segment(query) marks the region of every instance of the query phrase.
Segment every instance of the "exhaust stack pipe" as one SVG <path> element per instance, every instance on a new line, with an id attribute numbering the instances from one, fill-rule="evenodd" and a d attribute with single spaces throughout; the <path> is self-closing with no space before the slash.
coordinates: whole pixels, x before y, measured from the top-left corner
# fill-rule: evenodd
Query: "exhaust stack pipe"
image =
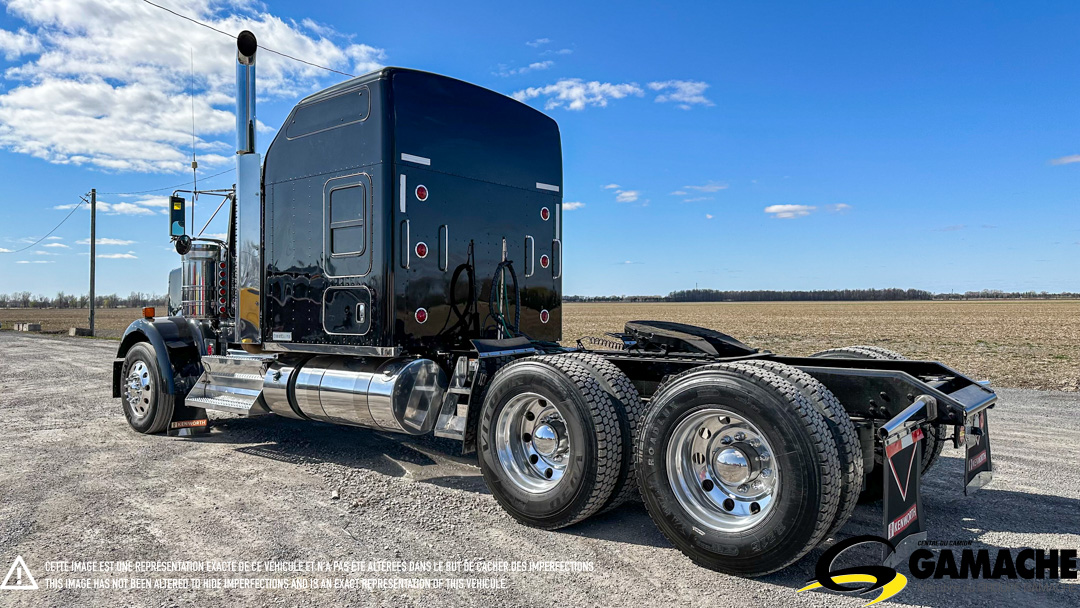
<path id="1" fill-rule="evenodd" d="M 236 111 L 237 143 L 237 154 L 249 154 L 255 152 L 255 65 L 256 53 L 258 46 L 256 37 L 252 32 L 245 30 L 237 36 L 237 59 L 236 76 L 237 88 Z"/>
<path id="2" fill-rule="evenodd" d="M 237 88 L 236 113 L 237 146 L 236 167 L 237 171 L 235 228 L 236 232 L 236 285 L 234 305 L 235 315 L 235 342 L 243 344 L 260 344 L 262 340 L 261 315 L 261 255 L 262 233 L 261 156 L 255 151 L 256 119 L 256 85 L 255 68 L 258 43 L 254 34 L 246 29 L 237 36 L 237 56 L 236 79 Z"/>

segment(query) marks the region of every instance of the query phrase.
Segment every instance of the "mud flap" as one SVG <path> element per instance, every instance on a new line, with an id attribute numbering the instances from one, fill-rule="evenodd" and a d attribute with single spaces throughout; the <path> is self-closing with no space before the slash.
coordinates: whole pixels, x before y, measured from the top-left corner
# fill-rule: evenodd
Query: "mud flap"
<path id="1" fill-rule="evenodd" d="M 921 480 L 921 451 L 919 444 L 925 438 L 922 429 L 916 426 L 914 429 L 890 436 L 884 446 L 885 464 L 882 468 L 885 477 L 883 515 L 884 535 L 895 549 L 884 556 L 884 565 L 894 567 L 902 563 L 926 536 L 920 492 Z"/>
<path id="2" fill-rule="evenodd" d="M 992 478 L 992 468 L 990 444 L 987 422 L 987 417 L 986 409 L 967 418 L 965 422 L 965 446 L 966 450 L 965 465 L 965 495 L 970 495 L 990 482 Z"/>
<path id="3" fill-rule="evenodd" d="M 167 429 L 167 436 L 192 437 L 209 433 L 209 421 L 205 409 L 193 407 L 177 403 L 174 408 L 173 416 Z"/>

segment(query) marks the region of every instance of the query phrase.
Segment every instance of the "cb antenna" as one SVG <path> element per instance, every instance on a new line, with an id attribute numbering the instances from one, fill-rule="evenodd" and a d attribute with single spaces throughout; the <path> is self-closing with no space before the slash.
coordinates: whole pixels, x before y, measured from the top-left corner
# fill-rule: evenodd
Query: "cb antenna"
<path id="1" fill-rule="evenodd" d="M 194 193 L 192 197 L 191 212 L 191 224 L 193 229 L 195 225 L 195 218 L 194 214 L 198 191 L 197 180 L 196 139 L 194 98 L 194 78 L 193 49 L 189 48 L 191 72 L 189 86 L 189 93 L 191 109 L 192 127 L 192 157 L 191 166 L 193 173 L 193 187 Z"/>

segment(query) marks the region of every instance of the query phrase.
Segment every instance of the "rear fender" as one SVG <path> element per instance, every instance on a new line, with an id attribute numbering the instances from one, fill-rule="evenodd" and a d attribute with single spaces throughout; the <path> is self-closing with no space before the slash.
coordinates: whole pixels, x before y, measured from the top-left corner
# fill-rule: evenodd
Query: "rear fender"
<path id="1" fill-rule="evenodd" d="M 152 319 L 140 319 L 132 323 L 124 333 L 113 367 L 113 397 L 120 397 L 121 371 L 124 359 L 132 347 L 136 344 L 146 342 L 152 345 L 156 353 L 158 365 L 163 377 L 166 393 L 182 397 L 187 394 L 195 381 L 202 374 L 201 353 L 205 352 L 205 343 L 199 326 L 193 321 L 180 317 L 157 317 Z"/>

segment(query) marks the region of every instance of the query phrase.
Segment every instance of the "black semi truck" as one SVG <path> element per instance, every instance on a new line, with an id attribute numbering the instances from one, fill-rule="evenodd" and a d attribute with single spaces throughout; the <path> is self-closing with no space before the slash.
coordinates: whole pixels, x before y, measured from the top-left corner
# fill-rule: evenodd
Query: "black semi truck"
<path id="1" fill-rule="evenodd" d="M 936 362 L 908 360 L 884 349 L 864 345 L 827 351 L 808 357 L 786 357 L 755 349 L 714 330 L 660 321 L 632 321 L 619 333 L 562 346 L 562 171 L 560 133 L 554 120 L 518 101 L 449 77 L 391 67 L 338 84 L 298 102 L 261 160 L 255 149 L 255 36 L 246 31 L 237 38 L 237 184 L 224 195 L 231 224 L 226 240 L 205 239 L 184 227 L 186 200 L 174 192 L 171 231 L 181 262 L 179 298 L 165 318 L 148 315 L 127 328 L 114 363 L 113 389 L 132 428 L 143 433 L 194 434 L 209 426 L 206 410 L 292 418 L 460 440 L 464 452 L 476 452 L 486 483 L 501 506 L 520 523 L 547 529 L 563 528 L 640 496 L 653 519 L 670 541 L 699 565 L 739 575 L 759 576 L 787 566 L 842 529 L 859 501 L 883 501 L 883 536 L 891 547 L 885 561 L 897 562 L 926 532 L 919 482 L 947 442 L 965 450 L 965 494 L 987 483 L 992 475 L 986 412 L 997 399 L 992 389 Z"/>

